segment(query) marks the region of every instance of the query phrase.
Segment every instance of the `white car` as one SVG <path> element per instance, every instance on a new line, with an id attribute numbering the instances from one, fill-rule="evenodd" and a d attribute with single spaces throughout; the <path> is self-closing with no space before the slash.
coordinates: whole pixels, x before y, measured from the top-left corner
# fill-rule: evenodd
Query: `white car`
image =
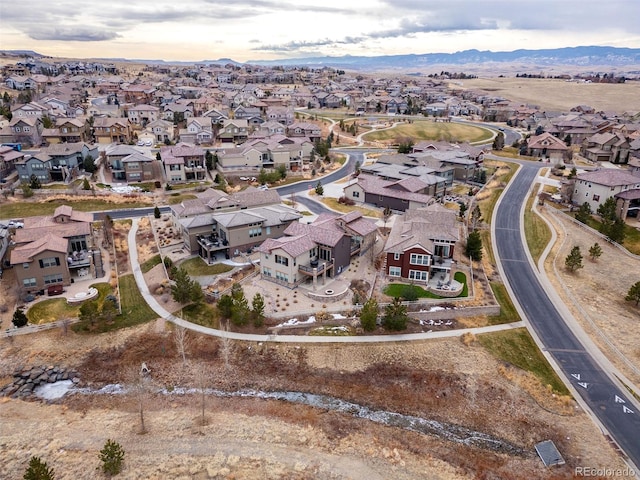
<path id="1" fill-rule="evenodd" d="M 138 139 L 137 146 L 144 146 L 145 143 L 144 140 L 140 139 L 139 141 Z"/>
<path id="2" fill-rule="evenodd" d="M 148 146 L 149 147 L 153 145 L 153 144 L 152 140 L 147 140 L 144 142 L 144 146 Z"/>

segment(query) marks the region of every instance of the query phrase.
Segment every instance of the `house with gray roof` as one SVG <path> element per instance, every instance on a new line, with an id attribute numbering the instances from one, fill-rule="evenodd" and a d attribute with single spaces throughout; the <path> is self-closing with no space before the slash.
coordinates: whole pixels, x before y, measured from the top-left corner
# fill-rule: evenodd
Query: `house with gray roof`
<path id="1" fill-rule="evenodd" d="M 391 279 L 425 283 L 435 278 L 444 285 L 452 279 L 453 257 L 456 244 L 460 239 L 459 225 L 455 212 L 437 204 L 428 207 L 408 210 L 398 217 L 391 228 L 384 250 L 385 256 L 385 274 Z"/>
<path id="2" fill-rule="evenodd" d="M 596 212 L 599 206 L 603 204 L 607 199 L 624 193 L 627 197 L 631 194 L 625 192 L 640 190 L 640 176 L 634 175 L 630 172 L 611 168 L 605 168 L 579 174 L 576 177 L 572 198 L 572 202 L 576 205 L 581 205 L 586 202 L 590 205 L 591 211 Z M 623 212 L 623 206 L 624 205 L 620 204 L 618 210 L 620 216 Z"/>
<path id="3" fill-rule="evenodd" d="M 308 282 L 316 289 L 320 277 L 324 285 L 327 277 L 336 277 L 349 267 L 352 258 L 363 254 L 372 247 L 376 239 L 377 228 L 374 222 L 363 217 L 360 212 L 351 212 L 343 215 L 321 214 L 313 222 L 308 224 L 297 222 L 292 223 L 285 229 L 283 237 L 267 240 L 257 249 L 260 253 L 261 277 L 291 288 Z"/>
<path id="4" fill-rule="evenodd" d="M 400 180 L 384 180 L 378 176 L 361 173 L 353 182 L 345 186 L 343 190 L 346 197 L 358 203 L 364 203 L 373 205 L 383 208 L 388 208 L 394 211 L 403 211 L 413 208 L 423 207 L 435 202 L 435 197 L 414 190 L 422 186 L 421 190 L 428 188 L 428 184 L 417 178 L 407 183 Z"/>

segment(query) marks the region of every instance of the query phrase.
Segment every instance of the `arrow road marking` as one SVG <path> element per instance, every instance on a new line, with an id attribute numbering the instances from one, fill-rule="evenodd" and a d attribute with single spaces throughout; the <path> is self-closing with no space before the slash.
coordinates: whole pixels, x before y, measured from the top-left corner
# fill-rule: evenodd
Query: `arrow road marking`
<path id="1" fill-rule="evenodd" d="M 587 389 L 589 384 L 585 382 L 577 382 L 578 384 L 579 385 L 586 389 Z"/>
<path id="2" fill-rule="evenodd" d="M 622 403 L 622 404 L 626 403 L 626 401 L 618 396 L 616 394 L 615 396 L 615 403 Z"/>
<path id="3" fill-rule="evenodd" d="M 627 407 L 623 405 L 623 412 L 629 414 L 629 413 L 633 414 L 634 412 L 634 411 Z"/>
<path id="4" fill-rule="evenodd" d="M 578 380 L 581 380 L 581 374 L 577 373 L 579 374 L 571 374 L 571 376 Z"/>

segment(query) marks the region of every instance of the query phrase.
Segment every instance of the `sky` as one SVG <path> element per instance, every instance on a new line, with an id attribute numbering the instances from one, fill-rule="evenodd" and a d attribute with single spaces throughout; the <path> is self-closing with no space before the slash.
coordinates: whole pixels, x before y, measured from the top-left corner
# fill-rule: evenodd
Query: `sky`
<path id="1" fill-rule="evenodd" d="M 362 55 L 366 56 L 433 53 L 450 53 L 469 49 L 505 51 L 590 45 L 640 48 L 640 1 L 636 0 L 253 0 L 113 0 L 106 1 L 63 0 L 0 0 L 0 50 L 32 50 L 48 56 L 79 58 L 119 58 L 176 61 L 193 61 L 229 58 L 240 62 L 320 56 Z"/>

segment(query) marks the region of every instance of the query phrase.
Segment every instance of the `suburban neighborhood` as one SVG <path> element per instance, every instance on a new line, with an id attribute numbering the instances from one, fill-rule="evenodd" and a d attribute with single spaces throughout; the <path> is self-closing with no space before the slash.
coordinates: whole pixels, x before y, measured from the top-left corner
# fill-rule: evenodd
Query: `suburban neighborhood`
<path id="1" fill-rule="evenodd" d="M 202 393 L 202 412 L 188 436 L 211 435 L 205 397 L 230 415 L 234 401 L 282 401 L 292 412 L 275 415 L 282 422 L 297 418 L 295 408 L 330 412 L 337 420 L 310 413 L 297 425 L 299 448 L 331 451 L 353 431 L 383 438 L 383 459 L 399 471 L 410 449 L 402 435 L 442 442 L 441 450 L 471 448 L 473 461 L 451 460 L 452 478 L 480 478 L 485 454 L 497 478 L 550 478 L 546 472 L 570 475 L 590 450 L 624 468 L 637 460 L 634 444 L 640 365 L 636 335 L 640 296 L 640 103 L 624 111 L 598 110 L 577 97 L 573 108 L 561 110 L 507 98 L 492 88 L 462 88 L 467 76 L 454 72 L 403 75 L 345 70 L 333 67 L 251 65 L 229 61 L 182 63 L 55 59 L 23 54 L 0 67 L 0 282 L 2 302 L 0 339 L 8 345 L 0 364 L 0 397 L 22 402 L 79 402 L 129 382 L 124 410 L 136 411 L 136 437 L 156 428 L 154 415 L 169 404 L 177 411 Z M 249 464 L 228 452 L 224 465 L 158 472 L 139 466 L 148 478 L 248 478 L 366 478 L 319 475 L 307 461 L 303 476 L 228 476 Z M 343 426 L 344 417 L 355 411 L 402 434 Z M 36 347 L 42 368 L 19 353 L 47 335 L 59 337 L 59 346 Z M 89 338 L 93 343 L 79 354 L 43 354 Z M 606 366 L 584 370 L 575 358 L 596 352 Z M 597 409 L 611 435 L 603 435 L 584 413 Z M 430 420 L 431 407 L 442 427 L 401 428 Z M 403 478 L 435 478 L 413 466 Z M 510 477 L 498 466 L 503 460 L 511 472 L 524 465 L 521 476 Z M 50 384 L 61 387 L 60 397 L 42 397 Z M 431 455 L 426 447 L 413 447 L 417 458 Z M 494 415 L 506 418 L 504 433 Z M 622 421 L 610 411 L 623 407 Z"/>

